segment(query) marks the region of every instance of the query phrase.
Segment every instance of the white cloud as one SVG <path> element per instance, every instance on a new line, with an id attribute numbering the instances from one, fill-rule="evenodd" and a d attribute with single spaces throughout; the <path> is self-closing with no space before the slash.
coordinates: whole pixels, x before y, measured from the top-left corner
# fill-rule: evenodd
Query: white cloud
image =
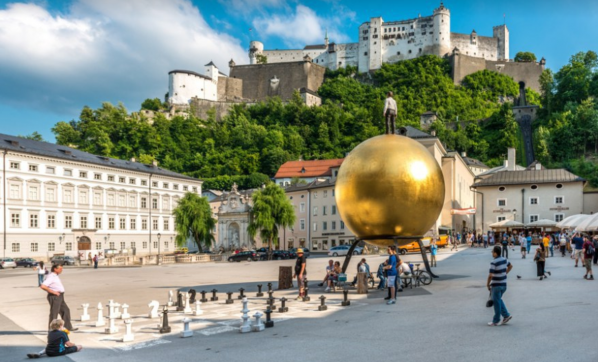
<path id="1" fill-rule="evenodd" d="M 308 44 L 323 43 L 326 32 L 327 30 L 330 42 L 347 42 L 351 38 L 344 32 L 347 30 L 351 31 L 353 27 L 351 23 L 355 15 L 352 11 L 347 11 L 341 7 L 337 7 L 336 16 L 328 18 L 319 17 L 312 9 L 303 5 L 297 5 L 294 12 L 280 15 L 278 14 L 272 14 L 255 19 L 253 22 L 254 27 L 259 35 L 270 37 L 278 37 L 282 39 L 288 47 L 302 47 Z"/>
<path id="2" fill-rule="evenodd" d="M 126 0 L 76 0 L 65 14 L 54 14 L 39 5 L 18 3 L 8 5 L 0 14 L 0 85 L 0 103 L 17 107 L 27 107 L 64 113 L 78 112 L 85 103 L 95 108 L 103 101 L 122 101 L 132 110 L 137 109 L 143 99 L 150 97 L 162 97 L 167 90 L 168 71 L 175 69 L 186 69 L 203 72 L 203 65 L 213 60 L 223 72 L 228 72 L 228 62 L 232 57 L 238 63 L 245 63 L 247 56 L 238 39 L 211 29 L 198 9 L 188 0 Z"/>

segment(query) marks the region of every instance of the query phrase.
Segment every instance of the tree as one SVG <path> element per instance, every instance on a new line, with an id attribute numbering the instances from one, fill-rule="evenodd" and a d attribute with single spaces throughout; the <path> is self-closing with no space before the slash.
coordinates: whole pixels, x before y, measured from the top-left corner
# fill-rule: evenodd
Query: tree
<path id="1" fill-rule="evenodd" d="M 18 137 L 30 140 L 39 141 L 45 142 L 44 141 L 46 140 L 44 140 L 42 135 L 36 131 L 34 131 L 34 132 L 30 134 L 25 136 L 19 135 Z"/>
<path id="2" fill-rule="evenodd" d="M 212 216 L 210 205 L 206 197 L 202 197 L 193 193 L 187 193 L 180 201 L 177 207 L 172 211 L 175 219 L 175 228 L 177 235 L 175 241 L 178 247 L 186 246 L 189 236 L 196 244 L 200 252 L 205 248 L 210 248 L 214 240 L 212 231 L 216 224 L 216 220 Z"/>
<path id="3" fill-rule="evenodd" d="M 514 60 L 516 62 L 535 62 L 537 59 L 534 53 L 530 52 L 518 52 L 515 57 Z"/>
<path id="4" fill-rule="evenodd" d="M 160 99 L 156 98 L 152 99 L 149 98 L 142 102 L 141 107 L 142 110 L 147 110 L 158 111 L 165 108 L 164 107 L 164 106 Z"/>
<path id="5" fill-rule="evenodd" d="M 257 64 L 266 64 L 268 63 L 268 59 L 266 55 L 261 54 L 257 54 L 256 57 Z"/>
<path id="6" fill-rule="evenodd" d="M 250 218 L 250 222 L 247 230 L 252 238 L 259 234 L 262 241 L 267 241 L 269 249 L 269 259 L 271 259 L 272 253 L 272 244 L 277 245 L 278 241 L 279 227 L 291 227 L 295 222 L 295 213 L 294 208 L 282 188 L 274 183 L 269 183 L 266 187 L 253 193 L 252 198 L 253 204 Z"/>

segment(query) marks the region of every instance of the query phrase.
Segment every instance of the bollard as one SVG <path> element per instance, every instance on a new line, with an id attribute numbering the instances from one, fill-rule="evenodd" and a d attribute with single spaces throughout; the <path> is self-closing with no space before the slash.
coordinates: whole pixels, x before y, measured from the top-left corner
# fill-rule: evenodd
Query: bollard
<path id="1" fill-rule="evenodd" d="M 129 305 L 127 305 L 126 303 L 122 305 L 123 311 L 120 317 L 121 319 L 125 320 L 130 318 L 130 314 L 128 312 Z"/>
<path id="2" fill-rule="evenodd" d="M 265 328 L 270 328 L 274 326 L 274 322 L 271 319 L 271 315 L 272 311 L 269 307 L 265 312 L 266 316 L 266 319 Z"/>
<path id="3" fill-rule="evenodd" d="M 216 295 L 217 291 L 218 290 L 214 289 L 210 292 L 212 292 L 212 297 L 209 299 L 212 301 L 218 301 L 218 297 Z"/>
<path id="4" fill-rule="evenodd" d="M 182 338 L 186 338 L 194 336 L 193 335 L 193 331 L 190 330 L 189 325 L 191 320 L 188 318 L 184 318 L 182 322 L 184 323 L 184 330 L 180 333 L 180 337 Z"/>
<path id="5" fill-rule="evenodd" d="M 207 300 L 206 295 L 207 292 L 205 291 L 201 291 L 200 294 L 202 295 L 202 299 L 201 297 L 200 302 L 204 303 L 208 302 L 208 298 Z"/>
<path id="6" fill-rule="evenodd" d="M 309 290 L 308 285 L 308 281 L 306 277 L 304 280 L 304 295 L 302 299 L 303 302 L 309 302 L 310 300 L 310 298 L 308 294 Z"/>
<path id="7" fill-rule="evenodd" d="M 194 303 L 195 305 L 196 297 L 196 291 L 194 289 L 190 289 L 188 292 L 190 296 L 189 303 L 193 305 Z"/>
<path id="8" fill-rule="evenodd" d="M 103 305 L 100 303 L 99 302 L 97 307 L 98 311 L 98 317 L 97 321 L 95 325 L 97 327 L 105 326 L 105 323 L 103 315 Z"/>
<path id="9" fill-rule="evenodd" d="M 259 284 L 257 285 L 258 289 L 258 294 L 257 292 L 256 297 L 263 297 L 264 294 L 262 292 L 262 284 Z"/>
<path id="10" fill-rule="evenodd" d="M 176 311 L 179 312 L 184 311 L 182 296 L 182 294 L 183 293 L 179 292 L 177 294 L 177 304 Z"/>
<path id="11" fill-rule="evenodd" d="M 289 312 L 288 311 L 288 307 L 285 306 L 285 304 L 287 300 L 285 297 L 283 297 L 279 300 L 281 301 L 281 306 L 278 311 L 281 313 Z"/>
<path id="12" fill-rule="evenodd" d="M 267 284 L 268 288 L 268 293 L 270 294 L 272 291 L 272 283 L 269 283 Z"/>
<path id="13" fill-rule="evenodd" d="M 253 326 L 252 327 L 252 331 L 256 332 L 260 332 L 264 330 L 265 328 L 264 324 L 262 323 L 261 318 L 264 315 L 259 311 L 254 314 L 255 322 Z"/>
<path id="14" fill-rule="evenodd" d="M 159 331 L 161 334 L 170 333 L 171 331 L 171 327 L 169 326 L 168 315 L 168 310 L 166 306 L 165 306 L 163 310 L 163 319 L 162 326 Z"/>
<path id="15" fill-rule="evenodd" d="M 203 314 L 203 310 L 201 310 L 201 302 L 198 300 L 195 301 L 196 308 L 193 315 L 198 316 Z"/>
<path id="16" fill-rule="evenodd" d="M 87 303 L 83 304 L 82 303 L 83 313 L 80 319 L 82 321 L 86 321 L 90 320 L 90 315 L 88 314 L 88 310 L 89 304 Z"/>
<path id="17" fill-rule="evenodd" d="M 233 301 L 232 296 L 233 292 L 227 292 L 228 297 L 226 301 L 226 304 L 232 304 L 234 303 L 234 299 Z"/>
<path id="18" fill-rule="evenodd" d="M 239 329 L 240 334 L 241 333 L 246 333 L 251 332 L 251 326 L 249 318 L 250 318 L 248 314 L 250 310 L 247 308 L 248 302 L 247 298 L 244 298 L 242 302 L 243 303 L 242 316 L 242 323 Z"/>
<path id="19" fill-rule="evenodd" d="M 322 296 L 318 298 L 321 300 L 321 305 L 317 307 L 319 311 L 323 311 L 327 310 L 327 305 L 325 303 L 326 297 L 322 295 Z"/>
<path id="20" fill-rule="evenodd" d="M 343 289 L 344 299 L 341 304 L 343 306 L 348 306 L 350 305 L 350 301 L 348 299 L 348 289 Z"/>
<path id="21" fill-rule="evenodd" d="M 133 320 L 131 319 L 126 319 L 125 321 L 124 319 L 125 329 L 125 334 L 123 337 L 122 342 L 130 342 L 134 340 L 134 335 L 132 332 L 132 326 Z"/>
<path id="22" fill-rule="evenodd" d="M 239 293 L 238 299 L 241 300 L 246 297 L 244 294 L 244 288 L 240 288 L 239 290 L 240 294 Z"/>

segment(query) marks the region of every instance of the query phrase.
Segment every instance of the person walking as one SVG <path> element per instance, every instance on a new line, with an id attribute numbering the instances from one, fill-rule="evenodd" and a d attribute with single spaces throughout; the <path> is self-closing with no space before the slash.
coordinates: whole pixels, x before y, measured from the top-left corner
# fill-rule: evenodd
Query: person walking
<path id="1" fill-rule="evenodd" d="M 545 266 L 546 258 L 546 249 L 543 243 L 544 242 L 540 242 L 539 246 L 536 250 L 534 258 L 535 263 L 536 261 L 537 269 L 537 278 L 538 276 L 540 281 L 544 279 L 544 278 L 548 278 L 548 276 L 546 276 Z M 547 273 L 550 275 L 550 272 Z"/>
<path id="2" fill-rule="evenodd" d="M 522 259 L 525 259 L 526 257 L 527 248 L 526 247 L 526 239 L 523 235 L 523 233 L 519 235 L 519 239 L 518 240 L 520 244 Z"/>
<path id="3" fill-rule="evenodd" d="M 507 275 L 512 269 L 512 264 L 505 258 L 501 256 L 501 246 L 494 246 L 492 253 L 494 259 L 491 264 L 487 281 L 487 287 L 491 294 L 494 310 L 494 316 L 492 321 L 487 324 L 490 326 L 498 326 L 502 315 L 503 319 L 501 325 L 507 324 L 512 319 L 512 315 L 508 311 L 502 298 L 507 289 Z"/>
<path id="4" fill-rule="evenodd" d="M 431 267 L 435 267 L 437 266 L 436 259 L 438 248 L 438 247 L 435 240 L 434 239 L 431 243 L 430 247 L 431 261 Z"/>
<path id="5" fill-rule="evenodd" d="M 527 245 L 527 254 L 531 254 L 531 246 L 532 238 L 531 233 L 530 231 L 527 235 L 526 239 Z"/>
<path id="6" fill-rule="evenodd" d="M 559 243 L 560 251 L 562 255 L 562 257 L 565 257 L 566 255 L 566 249 L 567 241 L 564 233 L 562 233 L 560 234 Z"/>
<path id="7" fill-rule="evenodd" d="M 47 269 L 44 265 L 44 262 L 42 261 L 41 260 L 38 264 L 37 269 L 38 283 L 38 287 L 41 287 L 41 285 L 43 282 L 47 273 Z"/>
<path id="8" fill-rule="evenodd" d="M 295 274 L 293 277 L 297 279 L 299 294 L 296 300 L 302 300 L 304 296 L 304 280 L 306 276 L 306 258 L 304 252 L 302 248 L 298 248 L 296 252 L 297 254 L 297 258 L 295 268 Z"/>
<path id="9" fill-rule="evenodd" d="M 71 321 L 70 310 L 64 298 L 65 290 L 59 276 L 62 273 L 63 269 L 62 265 L 53 265 L 50 272 L 40 287 L 43 290 L 47 292 L 47 299 L 50 306 L 49 322 L 48 325 L 60 315 L 65 324 L 66 328 L 71 331 L 75 331 L 79 328 L 73 328 Z"/>
<path id="10" fill-rule="evenodd" d="M 483 244 L 484 248 L 487 248 L 488 246 L 489 236 L 488 238 L 488 233 L 484 233 L 483 236 Z"/>
<path id="11" fill-rule="evenodd" d="M 389 290 L 389 297 L 387 303 L 389 305 L 396 304 L 396 290 L 395 285 L 397 274 L 397 266 L 396 247 L 393 245 L 388 247 L 389 259 L 388 264 L 385 268 L 387 272 L 387 286 Z"/>
<path id="12" fill-rule="evenodd" d="M 571 241 L 572 247 L 574 247 L 572 255 L 575 259 L 575 267 L 578 267 L 578 262 L 582 257 L 582 252 L 584 241 L 580 234 L 581 233 L 575 233 L 574 236 Z"/>
<path id="13" fill-rule="evenodd" d="M 503 235 L 501 243 L 502 247 L 502 257 L 508 258 L 508 240 L 506 235 L 507 234 Z"/>
<path id="14" fill-rule="evenodd" d="M 597 265 L 598 259 L 598 254 L 596 251 L 596 250 L 598 247 L 598 236 L 594 236 L 592 241 L 595 252 L 594 253 L 593 260 L 593 264 L 596 265 Z"/>
<path id="15" fill-rule="evenodd" d="M 94 268 L 95 269 L 99 268 L 98 267 L 98 259 L 99 259 L 97 254 L 95 254 L 93 258 Z"/>
<path id="16" fill-rule="evenodd" d="M 582 262 L 586 269 L 586 272 L 583 279 L 590 280 L 594 280 L 592 269 L 592 259 L 596 252 L 594 247 L 591 241 L 586 237 L 584 237 L 584 243 L 582 247 L 583 254 L 582 255 Z"/>
<path id="17" fill-rule="evenodd" d="M 458 246 L 459 242 L 458 235 L 457 233 L 457 237 L 452 237 L 451 240 L 452 242 L 452 246 L 451 251 L 455 250 L 458 251 Z"/>
<path id="18" fill-rule="evenodd" d="M 395 122 L 397 114 L 397 106 L 396 102 L 393 98 L 393 93 L 394 92 L 390 91 L 387 93 L 387 97 L 385 101 L 383 112 L 386 122 L 386 134 L 395 134 L 396 132 Z"/>

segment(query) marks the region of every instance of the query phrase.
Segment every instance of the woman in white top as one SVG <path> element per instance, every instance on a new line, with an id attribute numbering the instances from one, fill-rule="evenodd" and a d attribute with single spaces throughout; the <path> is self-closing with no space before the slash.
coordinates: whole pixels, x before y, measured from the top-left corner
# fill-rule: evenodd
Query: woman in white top
<path id="1" fill-rule="evenodd" d="M 46 269 L 44 266 L 44 262 L 40 261 L 37 267 L 38 283 L 38 288 L 42 284 L 45 278 L 46 273 Z"/>

